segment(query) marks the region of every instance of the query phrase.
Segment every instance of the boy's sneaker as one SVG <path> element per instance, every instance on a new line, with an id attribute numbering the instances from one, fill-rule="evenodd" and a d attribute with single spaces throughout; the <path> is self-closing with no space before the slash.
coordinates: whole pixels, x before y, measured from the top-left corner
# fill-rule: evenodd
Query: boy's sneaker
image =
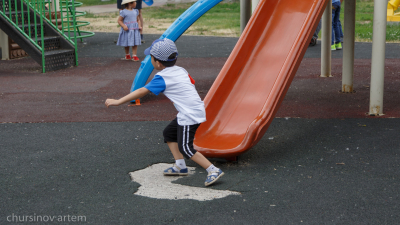
<path id="1" fill-rule="evenodd" d="M 331 46 L 331 50 L 334 51 L 336 50 L 336 45 L 334 44 L 332 45 Z"/>
<path id="2" fill-rule="evenodd" d="M 218 169 L 219 170 L 209 172 L 207 178 L 205 182 L 205 186 L 208 186 L 212 184 L 218 180 L 218 179 L 224 175 L 224 172 L 222 170 Z"/>
<path id="3" fill-rule="evenodd" d="M 188 174 L 188 170 L 187 168 L 183 169 L 181 169 L 175 164 L 174 163 L 173 167 L 167 168 L 169 169 L 164 170 L 163 174 L 167 176 L 187 176 Z M 175 170 L 174 167 L 178 169 L 178 171 Z"/>
<path id="4" fill-rule="evenodd" d="M 336 49 L 341 50 L 342 48 L 342 44 L 340 42 L 335 45 Z"/>
<path id="5" fill-rule="evenodd" d="M 133 55 L 132 58 L 133 61 L 139 61 L 139 58 L 135 55 Z"/>
<path id="6" fill-rule="evenodd" d="M 125 57 L 125 60 L 131 60 L 132 59 L 130 55 L 128 53 Z"/>

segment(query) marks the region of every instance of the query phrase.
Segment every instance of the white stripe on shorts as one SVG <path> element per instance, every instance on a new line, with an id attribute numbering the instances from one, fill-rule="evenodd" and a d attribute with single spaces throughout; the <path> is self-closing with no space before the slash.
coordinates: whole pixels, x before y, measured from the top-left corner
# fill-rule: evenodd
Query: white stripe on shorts
<path id="1" fill-rule="evenodd" d="M 186 126 L 188 127 L 187 134 L 187 138 L 186 145 L 187 149 L 191 156 L 195 155 L 191 152 L 191 150 L 188 145 L 189 141 L 189 137 L 190 133 L 189 134 L 190 130 L 190 126 Z"/>
<path id="2" fill-rule="evenodd" d="M 183 149 L 186 154 L 190 159 L 193 155 L 193 154 L 190 149 L 188 145 L 189 139 L 189 133 L 190 129 L 186 129 L 190 127 L 188 126 L 184 126 L 183 134 L 183 138 L 182 145 Z"/>

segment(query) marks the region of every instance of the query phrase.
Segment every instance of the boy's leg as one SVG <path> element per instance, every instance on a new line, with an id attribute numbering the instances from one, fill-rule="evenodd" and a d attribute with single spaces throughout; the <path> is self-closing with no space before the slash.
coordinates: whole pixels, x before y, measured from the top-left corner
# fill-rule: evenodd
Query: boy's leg
<path id="1" fill-rule="evenodd" d="M 183 140 L 183 131 L 178 132 L 178 126 L 176 119 L 175 119 L 166 127 L 163 133 L 165 142 L 167 142 L 167 144 L 173 156 L 176 161 L 182 159 L 184 159 L 184 155 L 180 152 L 184 153 L 186 158 L 190 158 L 205 169 L 206 169 L 212 165 L 210 161 L 204 157 L 201 153 L 197 152 L 192 148 L 192 150 L 189 149 L 190 152 L 194 152 L 193 156 L 191 155 L 187 155 L 188 150 L 183 150 L 183 146 L 180 150 L 178 143 L 179 142 L 181 147 L 182 146 L 184 145 Z M 192 147 L 193 146 L 193 142 L 189 143 Z M 181 137 L 176 137 L 179 135 Z M 177 134 L 176 136 L 173 134 Z M 193 136 L 194 138 L 194 134 L 192 134 Z"/>
<path id="2" fill-rule="evenodd" d="M 178 143 L 176 142 L 167 142 L 168 145 L 173 156 L 175 160 L 175 165 L 174 163 L 173 167 L 169 168 L 164 171 L 164 175 L 188 175 L 188 171 L 186 165 L 183 155 L 179 152 Z"/>
<path id="3" fill-rule="evenodd" d="M 205 169 L 209 168 L 212 164 L 212 163 L 199 152 L 196 152 L 190 159 L 197 163 L 198 164 Z"/>
<path id="4" fill-rule="evenodd" d="M 167 144 L 171 152 L 172 153 L 175 160 L 182 159 L 184 159 L 183 155 L 180 152 L 178 147 L 178 143 L 176 142 L 167 142 Z"/>
<path id="5" fill-rule="evenodd" d="M 164 142 L 166 142 L 175 160 L 175 163 L 173 167 L 169 168 L 164 171 L 164 175 L 188 175 L 188 171 L 185 163 L 184 156 L 180 153 L 177 140 L 177 133 L 178 125 L 176 119 L 175 119 L 165 128 L 163 132 L 164 138 Z"/>
<path id="6" fill-rule="evenodd" d="M 216 167 L 206 158 L 199 152 L 196 152 L 191 158 L 192 160 L 204 168 L 208 173 L 205 183 L 205 186 L 208 186 L 212 184 L 218 180 L 218 179 L 224 175 L 224 172 L 220 169 Z"/>
<path id="7" fill-rule="evenodd" d="M 192 125 L 178 126 L 178 147 L 180 152 L 184 157 L 189 158 L 207 170 L 208 174 L 207 178 L 205 182 L 205 186 L 209 186 L 220 178 L 224 173 L 220 169 L 216 167 L 206 158 L 199 152 L 194 149 L 193 144 L 195 134 L 200 124 L 196 124 Z"/>
<path id="8" fill-rule="evenodd" d="M 177 122 L 177 117 L 163 130 L 164 140 L 168 145 L 178 165 L 182 162 L 184 163 L 184 158 L 191 159 L 207 170 L 208 174 L 205 184 L 207 187 L 219 179 L 224 173 L 220 169 L 216 167 L 207 159 L 200 153 L 196 151 L 193 147 L 193 142 L 196 131 L 200 124 L 192 125 L 180 126 Z M 164 171 L 164 175 L 183 175 L 179 169 L 174 166 Z"/>

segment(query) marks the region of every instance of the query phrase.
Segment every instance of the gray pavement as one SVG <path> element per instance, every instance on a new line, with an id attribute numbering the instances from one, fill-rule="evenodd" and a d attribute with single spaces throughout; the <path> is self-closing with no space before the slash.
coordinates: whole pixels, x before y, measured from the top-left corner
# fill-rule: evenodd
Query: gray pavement
<path id="1" fill-rule="evenodd" d="M 13 215 L 85 216 L 86 222 L 61 224 L 397 224 L 399 220 L 399 194 L 400 162 L 398 138 L 400 119 L 282 119 L 275 119 L 262 140 L 252 149 L 240 156 L 238 164 L 212 160 L 227 173 L 211 189 L 238 191 L 241 195 L 208 201 L 155 199 L 134 195 L 140 184 L 130 181 L 128 173 L 161 162 L 172 163 L 173 159 L 162 139 L 161 131 L 168 122 L 63 123 L 0 124 L 2 156 L 0 160 L 1 175 L 0 190 L 2 202 L 1 207 L 0 224 L 12 224 L 17 220 Z M 202 188 L 206 173 L 197 167 L 194 175 L 179 179 L 175 183 Z M 189 160 L 188 166 L 197 166 Z M 56 222 L 47 224 L 60 224 Z"/>
<path id="2" fill-rule="evenodd" d="M 34 224 L 275 224 L 399 224 L 400 144 L 398 137 L 400 124 L 399 118 L 314 119 L 296 118 L 276 118 L 258 144 L 240 157 L 237 163 L 216 159 L 211 160 L 227 174 L 209 189 L 238 191 L 240 195 L 207 201 L 154 199 L 135 195 L 141 185 L 130 180 L 128 173 L 145 168 L 156 163 L 172 163 L 173 159 L 162 139 L 162 130 L 169 121 L 42 123 L 0 123 L 0 130 L 0 199 L 0 224 L 13 224 L 25 216 L 59 216 L 65 219 L 61 222 L 20 222 Z M 236 42 L 237 38 L 183 36 L 176 42 L 183 58 L 227 57 Z M 94 54 L 105 58 L 120 57 L 120 52 L 112 41 L 115 34 L 100 33 L 80 44 L 79 57 L 86 60 Z M 194 175 L 179 179 L 173 183 L 204 188 L 205 172 L 189 160 L 187 165 L 196 167 Z M 357 43 L 355 57 L 370 58 L 370 43 Z M 398 44 L 387 44 L 388 57 L 398 58 L 397 52 Z M 308 48 L 306 57 L 318 58 L 319 46 Z M 84 216 L 85 222 L 72 222 L 72 216 Z M 146 35 L 147 40 L 155 39 L 160 35 Z M 339 50 L 333 54 L 341 55 Z M 40 76 L 52 76 L 48 73 Z"/>
<path id="3" fill-rule="evenodd" d="M 211 57 L 228 57 L 237 42 L 238 38 L 232 37 L 223 37 L 201 36 L 187 36 L 183 35 L 176 42 L 181 57 L 188 58 Z M 124 52 L 123 48 L 115 45 L 114 40 L 118 39 L 118 33 L 101 33 L 93 38 L 86 38 L 83 43 L 78 43 L 79 57 L 91 58 L 92 57 L 118 57 L 123 58 Z M 154 40 L 158 39 L 162 35 L 156 34 L 144 34 L 144 38 L 146 42 L 138 47 L 138 58 L 145 58 L 144 50 L 149 47 Z"/>
<path id="4" fill-rule="evenodd" d="M 371 57 L 372 52 L 371 51 L 372 47 L 372 43 L 370 42 L 356 42 L 355 47 L 355 59 L 370 59 Z M 386 43 L 385 55 L 386 59 L 395 59 L 399 58 L 400 44 L 398 43 Z M 321 56 L 321 43 L 319 40 L 316 46 L 309 47 L 305 55 L 306 58 L 320 58 Z M 335 50 L 337 51 L 332 51 L 332 58 L 342 58 L 343 52 L 342 50 Z M 343 43 L 343 48 L 345 48 L 347 44 Z"/>
<path id="5" fill-rule="evenodd" d="M 205 57 L 228 57 L 239 39 L 236 37 L 224 37 L 202 36 L 191 36 L 183 35 L 176 42 L 177 46 L 182 53 L 182 57 L 188 58 Z M 100 33 L 94 38 L 86 38 L 83 43 L 79 42 L 79 57 L 97 57 L 101 54 L 106 53 L 105 57 L 121 57 L 121 52 L 117 50 L 122 48 L 115 45 L 114 40 L 118 38 L 118 33 Z M 355 59 L 370 59 L 372 55 L 372 43 L 366 42 L 355 42 Z M 387 59 L 395 59 L 399 58 L 400 47 L 400 43 L 386 43 L 385 55 Z M 152 41 L 162 36 L 158 34 L 144 34 L 144 38 L 147 42 L 138 47 L 138 57 L 144 58 L 143 51 L 151 45 Z M 303 58 L 321 58 L 321 44 L 319 41 L 316 46 L 309 46 Z M 336 51 L 332 51 L 332 58 L 341 60 L 343 51 L 338 50 Z"/>

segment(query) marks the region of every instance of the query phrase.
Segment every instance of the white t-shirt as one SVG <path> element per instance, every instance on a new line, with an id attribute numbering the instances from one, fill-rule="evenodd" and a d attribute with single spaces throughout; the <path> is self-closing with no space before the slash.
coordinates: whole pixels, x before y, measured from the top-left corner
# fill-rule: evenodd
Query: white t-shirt
<path id="1" fill-rule="evenodd" d="M 157 73 L 153 79 L 146 85 L 144 87 L 153 93 L 157 95 L 162 92 L 173 102 L 176 109 L 178 110 L 177 119 L 179 125 L 189 125 L 198 124 L 206 121 L 206 117 L 204 104 L 197 92 L 194 85 L 194 80 L 190 76 L 186 70 L 182 68 L 177 66 L 168 67 Z"/>

